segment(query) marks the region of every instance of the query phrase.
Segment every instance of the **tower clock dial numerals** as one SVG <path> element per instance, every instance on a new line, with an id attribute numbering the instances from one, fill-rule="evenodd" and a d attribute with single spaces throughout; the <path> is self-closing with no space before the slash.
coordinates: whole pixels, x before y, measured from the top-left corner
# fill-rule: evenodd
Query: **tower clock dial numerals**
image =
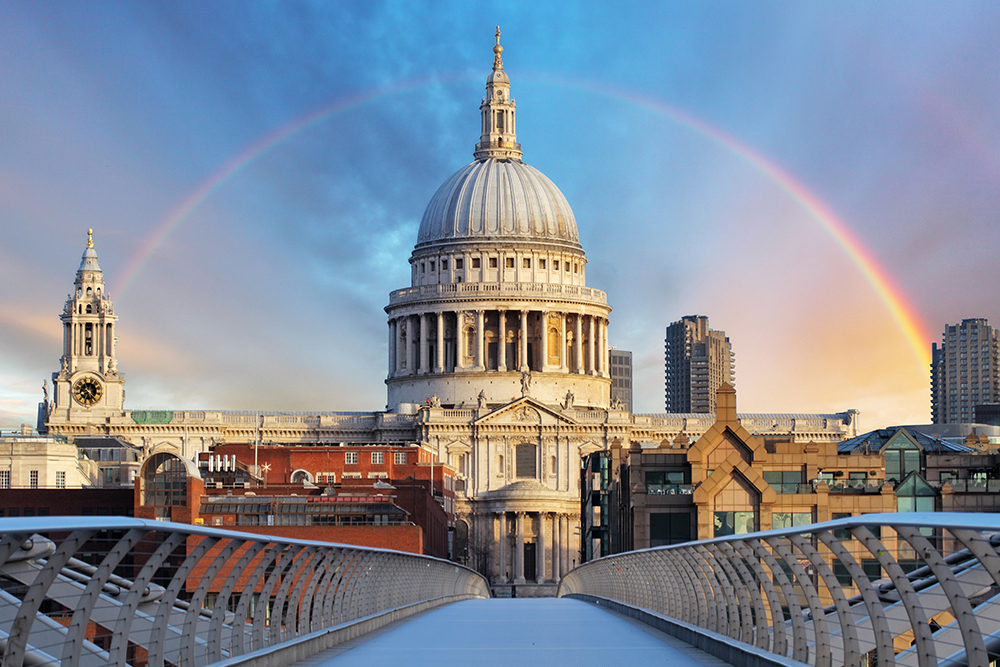
<path id="1" fill-rule="evenodd" d="M 89 407 L 97 403 L 100 399 L 103 393 L 103 389 L 100 383 L 94 378 L 87 377 L 79 380 L 74 384 L 72 391 L 73 397 L 82 405 Z"/>

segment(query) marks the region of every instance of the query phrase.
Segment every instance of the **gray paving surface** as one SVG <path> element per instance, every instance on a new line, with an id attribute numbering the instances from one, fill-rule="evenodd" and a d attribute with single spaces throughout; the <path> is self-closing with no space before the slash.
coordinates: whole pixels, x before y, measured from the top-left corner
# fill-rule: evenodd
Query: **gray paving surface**
<path id="1" fill-rule="evenodd" d="M 654 629 L 632 620 L 577 600 L 543 598 L 539 599 L 488 599 L 463 601 L 413 617 L 338 646 L 297 664 L 302 667 L 336 667 L 386 665 L 424 665 L 472 667 L 482 665 L 502 665 L 506 667 L 551 666 L 565 665 L 575 667 L 621 665 L 636 667 L 648 665 L 669 665 L 673 667 L 723 667 L 726 663 Z"/>

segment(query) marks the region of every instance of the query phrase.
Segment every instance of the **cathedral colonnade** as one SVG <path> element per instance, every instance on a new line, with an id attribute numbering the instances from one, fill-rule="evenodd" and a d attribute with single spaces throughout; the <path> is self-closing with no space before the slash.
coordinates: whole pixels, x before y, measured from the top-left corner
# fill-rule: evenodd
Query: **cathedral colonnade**
<path id="1" fill-rule="evenodd" d="M 579 546 L 575 541 L 575 530 L 579 523 L 578 516 L 556 511 L 529 511 L 507 510 L 478 515 L 479 530 L 492 535 L 489 575 L 494 584 L 542 584 L 548 582 L 558 582 L 564 574 L 577 565 Z"/>
<path id="2" fill-rule="evenodd" d="M 606 316 L 563 310 L 497 309 L 466 309 L 399 315 L 388 320 L 388 377 L 394 378 L 418 375 L 489 371 L 510 372 L 559 372 L 608 377 L 608 320 Z"/>

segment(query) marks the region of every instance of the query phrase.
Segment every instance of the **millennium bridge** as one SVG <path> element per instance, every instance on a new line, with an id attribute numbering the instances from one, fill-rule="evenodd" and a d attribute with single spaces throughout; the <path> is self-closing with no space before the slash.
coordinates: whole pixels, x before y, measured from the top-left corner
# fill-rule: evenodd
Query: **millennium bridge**
<path id="1" fill-rule="evenodd" d="M 429 664 L 586 664 L 759 665 L 987 667 L 1000 657 L 1000 514 L 873 514 L 812 525 L 704 540 L 611 556 L 587 563 L 565 574 L 555 599 L 494 599 L 483 575 L 452 562 L 406 553 L 127 518 L 55 517 L 0 520 L 0 647 L 3 667 L 27 665 L 100 666 L 314 665 Z"/>

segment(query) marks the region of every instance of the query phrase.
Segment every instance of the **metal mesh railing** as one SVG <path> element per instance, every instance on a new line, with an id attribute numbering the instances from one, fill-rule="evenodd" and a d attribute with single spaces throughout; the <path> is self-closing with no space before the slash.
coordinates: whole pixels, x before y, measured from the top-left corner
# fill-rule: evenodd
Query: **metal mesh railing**
<path id="1" fill-rule="evenodd" d="M 986 667 L 1000 657 L 1000 514 L 901 513 L 866 515 L 789 529 L 730 536 L 609 556 L 583 565 L 569 572 L 560 583 L 559 596 L 582 594 L 612 600 L 665 617 L 677 626 L 730 645 L 743 645 L 801 662 L 825 667 L 833 665 L 948 667 L 963 665 Z"/>
<path id="2" fill-rule="evenodd" d="M 382 617 L 472 597 L 489 597 L 488 584 L 480 574 L 450 562 L 402 552 L 274 537 L 181 524 L 113 517 L 0 519 L 0 643 L 4 667 L 55 664 L 92 667 L 107 665 L 200 666 L 269 652 L 269 664 L 281 664 L 274 657 L 275 648 L 299 644 L 346 628 L 362 632 Z"/>

